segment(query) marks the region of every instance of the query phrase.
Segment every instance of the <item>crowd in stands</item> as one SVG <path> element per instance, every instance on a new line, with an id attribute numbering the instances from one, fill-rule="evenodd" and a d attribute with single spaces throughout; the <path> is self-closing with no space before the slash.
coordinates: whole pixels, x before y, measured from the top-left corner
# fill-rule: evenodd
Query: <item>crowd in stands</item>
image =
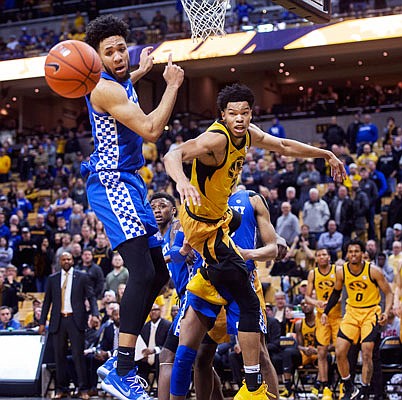
<path id="1" fill-rule="evenodd" d="M 392 283 L 402 265 L 402 133 L 397 121 L 390 117 L 386 127 L 377 127 L 368 115 L 361 116 L 357 114 L 345 132 L 333 117 L 318 146 L 331 149 L 344 163 L 348 176 L 340 186 L 331 180 L 329 167 L 323 159 L 301 160 L 265 152 L 252 146 L 247 153 L 240 182 L 245 188 L 260 193 L 268 203 L 272 222 L 278 234 L 286 240 L 289 250 L 285 258 L 269 266 L 271 276 L 280 276 L 280 286 L 272 304 L 267 304 L 270 331 L 266 337 L 273 360 L 279 374 L 283 372 L 282 350 L 279 344 L 279 337 L 295 331 L 299 306 L 307 319 L 315 309 L 303 302 L 308 271 L 314 266 L 315 249 L 327 248 L 333 263 L 342 264 L 345 256 L 345 247 L 352 238 L 358 237 L 367 243 L 365 257 L 382 268 L 387 280 Z M 20 148 L 18 162 L 12 165 L 10 156 L 15 145 L 3 140 L 0 154 L 0 330 L 35 329 L 38 325 L 43 296 L 49 275 L 60 269 L 59 260 L 63 252 L 71 252 L 74 262 L 74 267 L 88 274 L 103 317 L 100 325 L 92 321 L 87 333 L 87 356 L 92 379 L 91 388 L 96 391 L 96 368 L 108 357 L 115 347 L 113 332 L 119 325 L 118 305 L 124 289 L 128 273 L 119 254 L 112 251 L 102 224 L 88 206 L 85 183 L 80 174 L 80 163 L 84 159 L 78 139 L 87 135 L 88 123 L 79 123 L 77 129 L 66 129 L 61 119 L 55 128 L 48 132 L 44 127 L 37 127 L 38 134 L 25 140 Z M 157 143 L 145 142 L 143 149 L 145 164 L 140 171 L 150 192 L 167 191 L 177 196 L 174 185 L 164 170 L 163 157 L 166 151 L 202 133 L 195 120 L 185 122 L 175 118 Z M 241 385 L 241 350 L 234 336 L 231 343 L 219 346 L 215 361 L 216 368 L 223 378 Z M 168 288 L 151 310 L 151 321 L 171 320 L 171 313 L 177 313 L 177 307 L 172 307 L 172 288 Z M 392 314 L 382 335 L 399 334 L 399 317 Z M 268 133 L 285 139 L 286 133 L 278 118 L 274 118 Z M 147 359 L 141 370 L 146 379 L 154 364 Z M 191 167 L 189 163 L 184 169 L 189 174 Z M 233 375 L 227 377 L 228 369 Z"/>

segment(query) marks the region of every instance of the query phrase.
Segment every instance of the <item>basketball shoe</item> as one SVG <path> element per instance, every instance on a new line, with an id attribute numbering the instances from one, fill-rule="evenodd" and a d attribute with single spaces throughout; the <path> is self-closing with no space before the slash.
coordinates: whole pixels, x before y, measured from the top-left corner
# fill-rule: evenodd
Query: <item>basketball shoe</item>
<path id="1" fill-rule="evenodd" d="M 352 387 L 346 388 L 345 386 L 344 391 L 344 396 L 341 398 L 344 400 L 352 400 L 360 398 L 361 392 L 355 385 L 350 386 Z"/>
<path id="2" fill-rule="evenodd" d="M 113 354 L 113 356 L 109 358 L 106 362 L 97 369 L 97 374 L 101 380 L 104 380 L 105 378 L 109 373 L 112 369 L 116 368 L 117 358 L 117 352 L 116 350 Z"/>
<path id="3" fill-rule="evenodd" d="M 248 391 L 245 381 L 243 381 L 243 385 L 242 386 L 233 399 L 234 400 L 248 400 L 252 399 L 257 400 L 268 400 L 268 395 L 269 393 L 270 397 L 276 398 L 274 397 L 276 396 L 268 392 L 268 388 L 266 384 L 265 383 L 261 384 L 260 388 L 257 390 L 252 392 Z"/>
<path id="4" fill-rule="evenodd" d="M 141 377 L 136 375 L 137 371 L 137 368 L 131 370 L 128 374 L 124 376 L 118 376 L 117 371 L 114 367 L 101 383 L 101 386 L 104 391 L 116 397 L 121 400 L 147 400 L 152 399 L 145 391 L 148 385 L 145 379 Z"/>
<path id="5" fill-rule="evenodd" d="M 323 391 L 323 395 L 321 400 L 332 400 L 333 398 L 333 392 L 327 387 L 325 387 Z"/>

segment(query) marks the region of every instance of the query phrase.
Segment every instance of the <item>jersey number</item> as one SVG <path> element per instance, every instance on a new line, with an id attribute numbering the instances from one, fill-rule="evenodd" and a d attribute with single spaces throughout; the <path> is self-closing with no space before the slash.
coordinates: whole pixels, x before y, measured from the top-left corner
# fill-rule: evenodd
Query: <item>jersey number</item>
<path id="1" fill-rule="evenodd" d="M 359 302 L 362 301 L 363 297 L 363 294 L 361 293 L 357 293 L 356 296 L 355 300 Z"/>

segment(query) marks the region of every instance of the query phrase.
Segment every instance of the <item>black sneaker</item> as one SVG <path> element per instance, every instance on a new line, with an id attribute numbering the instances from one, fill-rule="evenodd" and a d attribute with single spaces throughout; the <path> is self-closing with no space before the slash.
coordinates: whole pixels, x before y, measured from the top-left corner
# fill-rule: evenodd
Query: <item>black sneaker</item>
<path id="1" fill-rule="evenodd" d="M 343 396 L 342 400 L 349 400 L 360 399 L 360 397 L 358 396 L 362 395 L 361 391 L 355 386 L 353 385 L 349 388 L 345 388 L 344 396 Z"/>

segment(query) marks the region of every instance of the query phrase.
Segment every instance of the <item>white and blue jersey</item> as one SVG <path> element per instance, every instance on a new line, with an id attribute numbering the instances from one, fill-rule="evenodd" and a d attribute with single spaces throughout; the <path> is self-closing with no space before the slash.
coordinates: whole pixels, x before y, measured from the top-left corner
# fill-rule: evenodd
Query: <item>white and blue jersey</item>
<path id="1" fill-rule="evenodd" d="M 242 217 L 240 226 L 231 236 L 236 245 L 244 249 L 254 249 L 256 245 L 257 233 L 257 222 L 255 218 L 254 209 L 250 202 L 250 195 L 255 193 L 245 190 L 241 190 L 229 196 L 228 203 L 231 208 L 240 213 Z M 255 269 L 255 264 L 253 260 L 247 260 L 246 263 L 249 273 Z"/>
<path id="2" fill-rule="evenodd" d="M 158 227 L 147 197 L 147 188 L 143 180 L 137 171 L 144 165 L 144 159 L 142 152 L 142 137 L 122 124 L 108 113 L 101 113 L 94 110 L 90 101 L 90 94 L 86 98 L 94 142 L 94 150 L 88 162 L 82 163 L 81 172 L 83 176 L 89 175 L 87 182 L 87 193 L 90 206 L 97 216 L 103 223 L 113 250 L 120 244 L 130 239 L 144 235 L 148 237 L 150 247 L 155 247 L 161 244 L 161 236 L 158 231 Z M 138 98 L 130 80 L 123 82 L 118 82 L 106 72 L 102 72 L 101 78 L 117 82 L 124 87 L 128 97 L 133 103 L 138 104 Z"/>

